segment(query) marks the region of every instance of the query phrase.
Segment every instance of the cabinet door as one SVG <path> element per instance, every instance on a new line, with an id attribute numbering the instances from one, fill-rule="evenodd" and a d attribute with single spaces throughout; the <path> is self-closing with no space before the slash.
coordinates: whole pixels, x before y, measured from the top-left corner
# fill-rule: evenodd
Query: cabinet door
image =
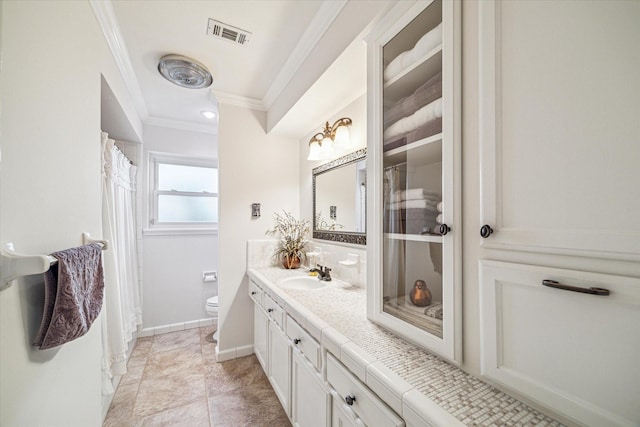
<path id="1" fill-rule="evenodd" d="M 254 352 L 262 367 L 266 374 L 268 372 L 268 331 L 269 319 L 260 307 L 256 303 L 254 306 Z"/>
<path id="2" fill-rule="evenodd" d="M 368 228 L 369 273 L 375 288 L 369 294 L 369 317 L 416 343 L 450 360 L 459 361 L 461 357 L 460 334 L 460 273 L 459 260 L 461 235 L 460 194 L 459 45 L 459 3 L 451 1 L 416 2 L 393 25 L 381 30 L 381 34 L 369 41 L 369 84 L 371 111 L 368 167 L 372 174 L 368 197 L 372 207 L 372 226 Z M 405 7 L 406 3 L 399 3 L 393 11 Z"/>
<path id="3" fill-rule="evenodd" d="M 640 425 L 640 332 L 640 279 L 625 277 L 493 261 L 482 261 L 480 290 L 481 322 L 482 374 L 511 388 L 575 420 L 580 424 L 598 426 L 619 426 Z M 546 283 L 556 286 L 573 286 L 581 289 L 606 288 L 610 295 L 595 295 L 543 286 L 543 280 L 552 280 L 557 283 Z"/>
<path id="4" fill-rule="evenodd" d="M 636 2 L 585 2 L 576 7 L 572 2 L 499 1 L 487 0 L 479 3 L 481 34 L 480 63 L 481 224 L 490 225 L 495 232 L 482 242 L 488 248 L 537 251 L 620 259 L 640 260 L 640 121 L 640 80 L 637 75 L 640 64 L 636 41 L 640 40 L 640 5 Z"/>
<path id="5" fill-rule="evenodd" d="M 334 395 L 333 399 L 332 410 L 331 427 L 364 427 L 365 425 L 351 410 L 342 403 L 342 399 L 334 393 L 331 393 Z"/>
<path id="6" fill-rule="evenodd" d="M 294 426 L 299 427 L 328 427 L 331 421 L 330 412 L 331 397 L 329 392 L 322 381 L 319 374 L 305 358 L 301 351 L 293 350 L 292 367 L 292 411 L 291 416 Z"/>
<path id="7" fill-rule="evenodd" d="M 269 322 L 268 333 L 268 367 L 269 365 L 268 377 L 276 394 L 281 402 L 284 410 L 289 416 L 291 412 L 290 404 L 291 398 L 290 392 L 291 390 L 291 348 L 287 337 L 274 322 Z"/>

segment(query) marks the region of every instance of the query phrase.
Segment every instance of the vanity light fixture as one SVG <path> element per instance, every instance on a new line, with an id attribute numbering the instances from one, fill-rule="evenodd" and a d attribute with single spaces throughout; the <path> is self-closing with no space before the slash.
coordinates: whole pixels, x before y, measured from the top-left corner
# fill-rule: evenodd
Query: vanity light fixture
<path id="1" fill-rule="evenodd" d="M 351 146 L 349 135 L 348 127 L 352 125 L 352 120 L 349 118 L 340 118 L 330 127 L 327 121 L 322 132 L 317 133 L 309 140 L 309 155 L 307 159 L 311 161 L 327 159 L 335 154 L 339 154 L 347 151 Z"/>

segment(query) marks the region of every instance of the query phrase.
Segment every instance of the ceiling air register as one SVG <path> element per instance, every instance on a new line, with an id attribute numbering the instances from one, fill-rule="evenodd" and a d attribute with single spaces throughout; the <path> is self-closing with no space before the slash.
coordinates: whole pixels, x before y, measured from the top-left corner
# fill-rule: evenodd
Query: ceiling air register
<path id="1" fill-rule="evenodd" d="M 162 56 L 158 65 L 158 70 L 162 76 L 171 82 L 181 87 L 188 88 L 199 89 L 209 87 L 212 83 L 212 78 L 211 74 L 205 66 L 197 61 L 181 55 L 173 54 Z"/>

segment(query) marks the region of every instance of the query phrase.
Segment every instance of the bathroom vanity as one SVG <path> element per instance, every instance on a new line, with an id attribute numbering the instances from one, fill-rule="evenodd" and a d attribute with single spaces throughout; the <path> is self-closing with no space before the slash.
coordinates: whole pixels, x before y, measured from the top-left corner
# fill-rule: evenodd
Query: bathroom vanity
<path id="1" fill-rule="evenodd" d="M 285 279 L 305 276 L 304 270 L 287 270 L 277 267 L 249 268 L 249 295 L 254 303 L 254 343 L 255 353 L 294 426 L 444 426 L 481 425 L 512 419 L 515 413 L 521 422 L 544 426 L 557 426 L 561 424 L 481 381 L 440 358 L 370 322 L 366 313 L 366 291 L 335 280 L 322 287 L 310 290 L 283 287 Z"/>

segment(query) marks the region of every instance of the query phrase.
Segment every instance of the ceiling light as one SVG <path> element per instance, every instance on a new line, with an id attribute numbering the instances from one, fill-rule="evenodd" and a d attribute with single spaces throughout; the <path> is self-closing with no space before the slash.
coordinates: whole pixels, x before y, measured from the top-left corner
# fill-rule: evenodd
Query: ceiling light
<path id="1" fill-rule="evenodd" d="M 185 57 L 181 55 L 171 54 L 162 57 L 158 66 L 158 70 L 162 76 L 171 82 L 181 87 L 199 89 L 209 87 L 212 83 L 212 76 L 206 67 L 202 64 L 190 58 Z"/>
<path id="2" fill-rule="evenodd" d="M 215 112 L 209 110 L 205 110 L 200 112 L 204 117 L 208 119 L 212 119 L 216 116 Z"/>
<path id="3" fill-rule="evenodd" d="M 349 118 L 340 118 L 330 127 L 327 121 L 322 132 L 317 133 L 309 140 L 309 155 L 307 159 L 311 161 L 327 159 L 337 153 L 341 153 L 346 151 L 352 146 L 349 137 L 348 126 L 352 126 L 352 120 Z"/>

